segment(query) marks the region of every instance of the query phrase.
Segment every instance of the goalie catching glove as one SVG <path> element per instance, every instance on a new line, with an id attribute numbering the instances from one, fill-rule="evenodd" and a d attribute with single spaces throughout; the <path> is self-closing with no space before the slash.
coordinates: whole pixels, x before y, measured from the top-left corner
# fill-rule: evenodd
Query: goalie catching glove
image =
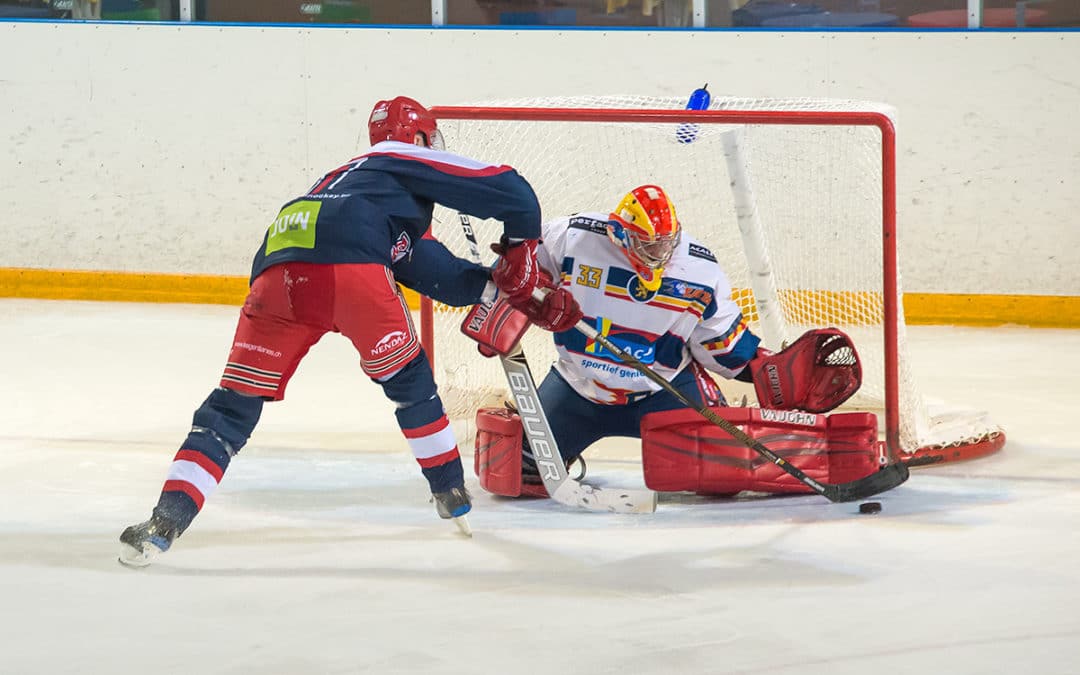
<path id="1" fill-rule="evenodd" d="M 851 397 L 861 385 L 861 365 L 853 343 L 846 334 L 835 328 L 810 330 L 788 347 L 776 353 L 761 349 L 736 379 L 753 382 L 760 407 L 783 410 L 801 410 L 813 413 L 823 413 L 834 409 Z"/>

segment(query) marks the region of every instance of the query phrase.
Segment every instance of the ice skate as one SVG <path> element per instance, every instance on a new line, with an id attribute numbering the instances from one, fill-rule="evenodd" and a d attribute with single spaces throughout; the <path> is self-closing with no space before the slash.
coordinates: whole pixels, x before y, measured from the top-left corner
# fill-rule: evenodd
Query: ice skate
<path id="1" fill-rule="evenodd" d="M 173 541 L 178 535 L 178 528 L 168 520 L 155 515 L 149 520 L 139 524 L 127 527 L 120 536 L 121 548 L 118 560 L 122 564 L 132 567 L 144 567 L 150 564 L 153 558 L 169 549 Z"/>
<path id="2" fill-rule="evenodd" d="M 463 536 L 472 537 L 472 530 L 465 515 L 471 510 L 471 498 L 465 487 L 459 487 L 443 492 L 433 493 L 433 498 L 439 516 L 444 519 L 452 519 Z"/>

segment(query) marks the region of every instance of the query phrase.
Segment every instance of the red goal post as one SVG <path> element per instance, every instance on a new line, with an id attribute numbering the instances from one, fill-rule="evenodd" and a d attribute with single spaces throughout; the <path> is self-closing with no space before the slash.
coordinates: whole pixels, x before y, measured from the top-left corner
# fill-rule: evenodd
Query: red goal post
<path id="1" fill-rule="evenodd" d="M 513 166 L 535 186 L 546 219 L 584 210 L 609 211 L 623 194 L 637 184 L 657 183 L 670 193 L 686 230 L 714 250 L 753 329 L 774 349 L 812 326 L 830 324 L 853 333 L 866 369 L 865 396 L 852 406 L 880 410 L 884 439 L 891 456 L 928 462 L 972 458 L 996 451 L 1004 444 L 1004 433 L 981 413 L 957 426 L 955 410 L 947 413 L 949 428 L 942 435 L 928 434 L 923 401 L 903 364 L 905 341 L 897 254 L 896 133 L 893 110 L 881 104 L 821 99 L 715 99 L 708 111 L 686 111 L 678 99 L 642 97 L 566 97 L 433 109 L 450 150 L 481 160 Z M 451 417 L 468 417 L 486 396 L 500 396 L 501 379 L 456 331 L 462 313 L 422 301 L 422 339 L 436 366 L 436 377 Z M 456 216 L 440 208 L 433 224 L 436 236 L 463 258 L 465 249 Z M 539 379 L 547 369 L 531 355 L 549 353 L 541 344 L 551 338 L 534 329 L 525 348 Z M 482 249 L 502 231 L 499 222 L 473 223 Z M 693 124 L 692 143 L 675 131 Z"/>

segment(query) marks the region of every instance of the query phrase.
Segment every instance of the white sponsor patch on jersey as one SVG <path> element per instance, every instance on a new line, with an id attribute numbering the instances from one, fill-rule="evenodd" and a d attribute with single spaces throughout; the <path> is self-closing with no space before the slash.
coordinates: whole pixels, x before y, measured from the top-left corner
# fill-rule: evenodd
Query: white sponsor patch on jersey
<path id="1" fill-rule="evenodd" d="M 390 332 L 381 338 L 371 350 L 371 355 L 377 357 L 385 354 L 395 349 L 405 343 L 409 336 L 403 331 L 398 330 Z"/>

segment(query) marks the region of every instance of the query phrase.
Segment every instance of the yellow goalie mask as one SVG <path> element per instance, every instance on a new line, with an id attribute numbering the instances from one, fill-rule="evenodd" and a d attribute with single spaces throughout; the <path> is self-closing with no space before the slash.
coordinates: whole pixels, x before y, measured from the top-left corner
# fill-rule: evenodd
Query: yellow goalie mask
<path id="1" fill-rule="evenodd" d="M 614 211 L 610 215 L 608 234 L 612 241 L 621 247 L 643 286 L 650 291 L 657 291 L 661 285 L 664 268 L 680 242 L 681 227 L 677 219 L 674 206 L 662 188 L 654 185 L 643 185 L 626 194 Z"/>

